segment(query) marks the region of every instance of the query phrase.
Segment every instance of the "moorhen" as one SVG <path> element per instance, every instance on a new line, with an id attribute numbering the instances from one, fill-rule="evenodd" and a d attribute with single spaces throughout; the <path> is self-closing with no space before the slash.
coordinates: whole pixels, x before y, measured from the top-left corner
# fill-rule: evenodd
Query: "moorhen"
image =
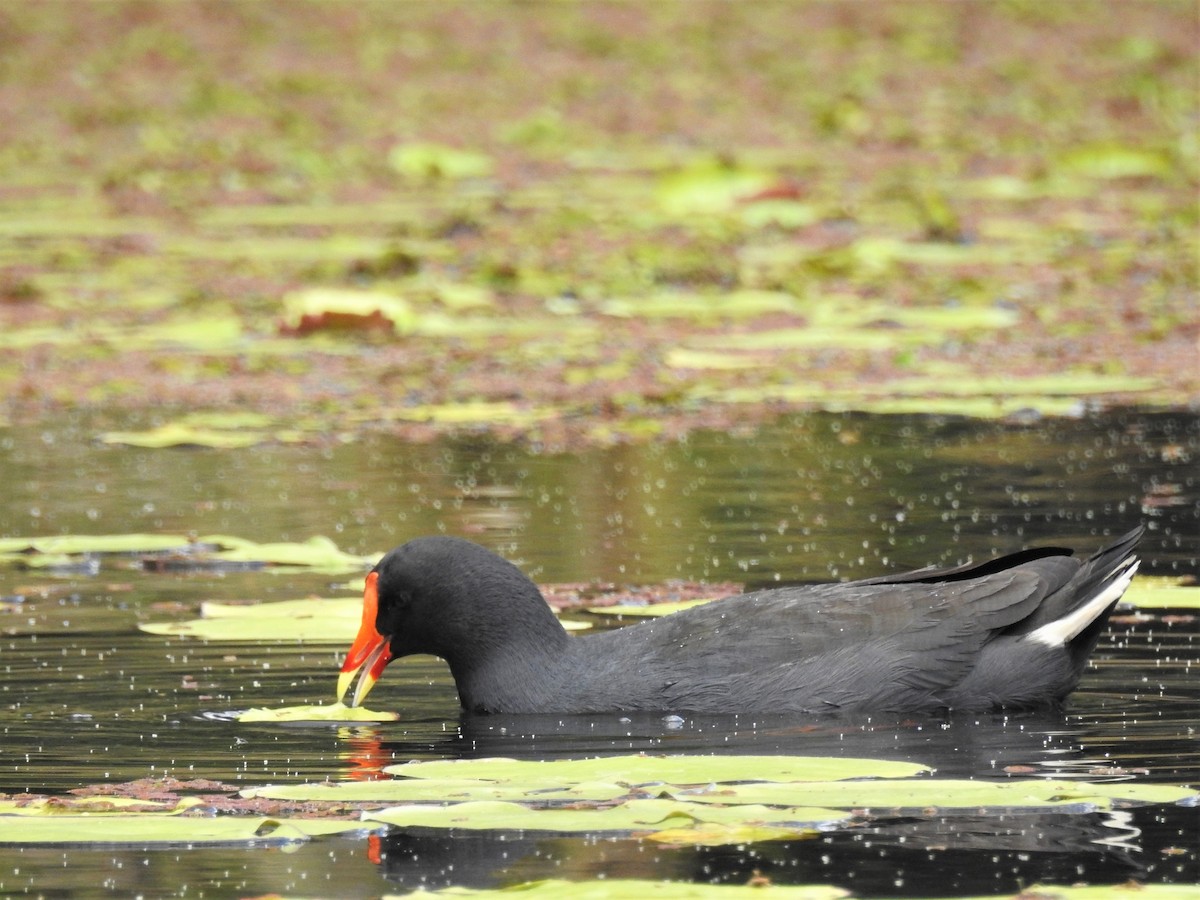
<path id="1" fill-rule="evenodd" d="M 850 582 L 773 588 L 735 596 L 641 623 L 582 637 L 569 637 L 534 584 L 515 566 L 477 544 L 451 537 L 419 537 L 387 553 L 366 577 L 362 624 L 339 675 L 338 698 L 363 669 L 351 705 L 360 704 L 392 658 L 428 653 L 448 662 L 464 710 L 474 713 L 595 713 L 611 711 L 658 711 L 708 713 L 823 713 L 840 711 L 923 712 L 1030 708 L 1058 704 L 1074 689 L 1110 612 L 1128 586 L 1139 564 L 1133 551 L 1143 531 L 1139 527 L 1082 562 L 1062 548 L 1029 549 L 980 564 L 940 570 L 932 568 Z"/>

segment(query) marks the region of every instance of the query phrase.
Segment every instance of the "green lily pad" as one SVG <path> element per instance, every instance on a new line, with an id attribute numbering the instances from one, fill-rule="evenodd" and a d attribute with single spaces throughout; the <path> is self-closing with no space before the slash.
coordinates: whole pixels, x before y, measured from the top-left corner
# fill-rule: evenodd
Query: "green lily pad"
<path id="1" fill-rule="evenodd" d="M 331 539 L 318 535 L 301 542 L 252 543 L 248 542 L 213 553 L 213 558 L 233 562 L 260 562 L 272 565 L 302 567 L 327 571 L 351 571 L 368 568 L 377 558 L 361 557 L 341 551 Z"/>
<path id="2" fill-rule="evenodd" d="M 236 719 L 240 722 L 254 723 L 273 722 L 372 722 L 395 721 L 400 718 L 396 712 L 373 711 L 363 707 L 348 707 L 339 701 L 328 705 L 301 705 L 276 708 L 251 708 L 240 713 Z"/>
<path id="3" fill-rule="evenodd" d="M 189 547 L 192 542 L 183 535 L 131 533 L 111 535 L 64 535 L 29 538 L 20 537 L 0 538 L 0 554 L 56 554 L 69 555 L 92 554 L 127 554 L 165 552 L 173 551 Z"/>
<path id="4" fill-rule="evenodd" d="M 1200 609 L 1200 585 L 1189 584 L 1184 578 L 1139 576 L 1133 580 L 1121 600 L 1142 609 L 1159 608 L 1166 609 Z"/>
<path id="5" fill-rule="evenodd" d="M 142 815 L 176 815 L 201 804 L 201 800 L 194 797 L 186 797 L 171 805 L 129 797 L 116 797 L 99 796 L 95 797 L 68 797 L 40 798 L 27 802 L 0 799 L 0 816 L 98 816 L 120 814 L 129 814 L 130 810 L 135 810 Z"/>
<path id="6" fill-rule="evenodd" d="M 1129 881 L 1118 885 L 1051 885 L 1033 884 L 1017 894 L 992 895 L 961 898 L 955 900 L 1190 900 L 1196 896 L 1196 886 L 1192 884 L 1146 884 L 1135 881 Z"/>
<path id="7" fill-rule="evenodd" d="M 139 629 L 147 633 L 225 641 L 255 641 L 268 640 L 347 644 L 353 640 L 361 621 L 362 601 L 358 598 L 310 598 L 299 600 L 274 601 L 247 605 L 205 602 L 201 607 L 201 618 L 177 622 L 139 623 Z"/>
<path id="8" fill-rule="evenodd" d="M 1134 782 L 1095 783 L 1036 779 L 1024 779 L 998 782 L 925 778 L 790 784 L 768 783 L 718 785 L 710 790 L 667 793 L 695 803 L 796 805 L 822 805 L 841 809 L 894 810 L 990 809 L 1005 812 L 1035 808 L 1084 806 L 1090 809 L 1109 809 L 1116 803 L 1130 805 L 1175 803 L 1197 796 L 1195 791 L 1184 787 Z"/>
<path id="9" fill-rule="evenodd" d="M 697 900 L 704 898 L 715 900 L 831 900 L 848 897 L 848 892 L 838 887 L 822 885 L 735 885 L 606 878 L 594 881 L 578 881 L 555 879 L 524 883 L 493 889 L 479 889 L 454 886 L 430 891 L 429 896 L 437 898 L 494 898 L 516 896 L 526 900 L 560 900 L 566 896 L 576 900 Z M 1144 900 L 1158 900 L 1157 895 L 1150 895 Z"/>
<path id="10" fill-rule="evenodd" d="M 713 293 L 669 292 L 640 297 L 610 299 L 601 305 L 600 311 L 606 315 L 621 318 L 682 318 L 698 320 L 745 319 L 773 313 L 795 313 L 798 309 L 797 298 L 785 292 L 754 290 L 742 290 L 725 293 Z"/>
<path id="11" fill-rule="evenodd" d="M 546 804 L 569 802 L 605 803 L 629 796 L 628 786 L 602 782 L 583 782 L 567 785 L 546 782 L 506 783 L 467 779 L 392 779 L 377 781 L 275 785 L 247 789 L 241 792 L 242 797 L 305 802 L 325 801 L 338 802 L 369 802 L 387 804 L 436 803 L 480 801 L 498 801 Z"/>
<path id="12" fill-rule="evenodd" d="M 393 418 L 413 421 L 428 422 L 445 425 L 510 425 L 519 426 L 528 425 L 559 416 L 559 411 L 546 407 L 524 407 L 508 401 L 484 401 L 480 400 L 456 403 L 420 405 L 395 409 L 389 413 Z"/>
<path id="13" fill-rule="evenodd" d="M 335 288 L 310 288 L 291 293 L 284 297 L 283 329 L 290 333 L 304 335 L 323 330 L 384 330 L 397 334 L 404 334 L 412 331 L 417 318 L 410 306 L 403 298 L 386 292 Z"/>
<path id="14" fill-rule="evenodd" d="M 174 447 L 203 447 L 217 449 L 242 449 L 260 444 L 270 438 L 263 432 L 204 428 L 180 422 L 171 422 L 143 431 L 111 431 L 102 433 L 98 438 L 102 443 L 151 449 L 158 449 Z"/>
<path id="15" fill-rule="evenodd" d="M 681 601 L 638 605 L 632 604 L 616 604 L 609 606 L 588 607 L 587 611 L 596 615 L 640 618 L 659 617 L 714 602 L 715 598 L 698 598 Z"/>
<path id="16" fill-rule="evenodd" d="M 1061 163 L 1062 167 L 1071 174 L 1100 179 L 1115 179 L 1133 177 L 1146 177 L 1165 178 L 1175 169 L 1166 155 L 1157 151 L 1138 147 L 1103 144 L 1079 147 L 1063 157 Z"/>
<path id="17" fill-rule="evenodd" d="M 733 823 L 697 823 L 694 827 L 667 828 L 648 834 L 646 838 L 662 844 L 692 846 L 729 846 L 772 841 L 810 839 L 822 833 L 818 830 L 810 827 L 747 823 L 734 824 Z"/>
<path id="18" fill-rule="evenodd" d="M 408 143 L 394 146 L 389 155 L 389 161 L 392 167 L 405 176 L 426 179 L 460 179 L 485 177 L 492 173 L 493 161 L 485 154 L 434 143 Z"/>
<path id="19" fill-rule="evenodd" d="M 766 367 L 772 364 L 768 361 L 742 354 L 724 352 L 713 350 L 696 350 L 680 347 L 668 349 L 663 361 L 669 368 L 684 369 L 735 370 Z"/>
<path id="20" fill-rule="evenodd" d="M 662 799 L 628 800 L 616 805 L 587 809 L 570 808 L 532 809 L 517 803 L 498 801 L 474 801 L 443 806 L 402 805 L 364 814 L 364 819 L 406 828 L 419 828 L 577 833 L 616 832 L 624 833 L 657 832 L 667 829 L 683 829 L 699 824 L 757 825 L 774 824 L 781 826 L 818 825 L 847 820 L 846 812 L 819 808 L 773 808 L 755 805 L 725 807 Z"/>
<path id="21" fill-rule="evenodd" d="M 356 634 L 361 621 L 362 601 L 358 597 L 310 598 L 250 603 L 228 603 L 208 601 L 201 604 L 199 618 L 170 622 L 138 623 L 139 630 L 152 634 L 224 641 L 281 641 L 311 643 L 349 644 Z M 561 625 L 568 630 L 584 630 L 591 627 L 589 623 L 564 620 Z M 356 557 L 352 570 L 365 570 L 367 562 Z M 332 571 L 344 571 L 339 565 Z"/>
<path id="22" fill-rule="evenodd" d="M 672 216 L 686 216 L 723 213 L 734 209 L 741 202 L 768 189 L 777 180 L 771 173 L 751 168 L 742 167 L 717 160 L 701 160 L 661 177 L 656 193 L 658 203 L 664 212 Z"/>
<path id="23" fill-rule="evenodd" d="M 631 785 L 662 783 L 678 785 L 752 781 L 823 781 L 850 778 L 902 778 L 929 772 L 929 767 L 914 763 L 857 758 L 779 756 L 624 755 L 584 759 L 535 761 L 500 758 L 411 762 L 388 767 L 385 772 L 399 777 L 477 779 L 500 783 L 542 781 L 552 784 L 568 784 L 586 781 L 600 781 Z"/>
<path id="24" fill-rule="evenodd" d="M 127 846 L 225 844 L 272 845 L 302 842 L 317 836 L 369 830 L 373 827 L 365 823 L 323 819 L 280 819 L 261 817 L 224 816 L 199 818 L 153 814 L 104 814 L 98 815 L 25 816 L 0 815 L 0 845 L 39 845 L 90 844 L 108 846 Z"/>

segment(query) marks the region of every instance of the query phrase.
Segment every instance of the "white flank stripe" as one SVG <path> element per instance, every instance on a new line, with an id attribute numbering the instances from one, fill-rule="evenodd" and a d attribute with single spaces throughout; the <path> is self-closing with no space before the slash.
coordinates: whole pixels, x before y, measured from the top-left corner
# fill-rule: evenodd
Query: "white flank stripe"
<path id="1" fill-rule="evenodd" d="M 1105 589 L 1070 614 L 1043 626 L 1030 633 L 1028 639 L 1051 647 L 1064 646 L 1084 630 L 1112 603 L 1121 597 L 1129 585 L 1139 565 L 1139 561 L 1134 560 L 1130 566 L 1119 576 L 1109 583 Z"/>

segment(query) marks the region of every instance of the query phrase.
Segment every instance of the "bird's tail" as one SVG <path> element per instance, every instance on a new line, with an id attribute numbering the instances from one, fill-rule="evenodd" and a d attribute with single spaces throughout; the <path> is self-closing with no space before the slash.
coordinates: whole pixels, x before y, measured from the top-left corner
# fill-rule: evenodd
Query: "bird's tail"
<path id="1" fill-rule="evenodd" d="M 1134 549 L 1144 533 L 1144 527 L 1138 527 L 1096 553 L 1081 566 L 1078 573 L 1060 590 L 1069 594 L 1067 608 L 1064 614 L 1030 632 L 1027 639 L 1054 647 L 1064 647 L 1069 653 L 1077 671 L 1082 671 L 1106 623 L 1109 614 L 1128 587 L 1139 565 Z"/>

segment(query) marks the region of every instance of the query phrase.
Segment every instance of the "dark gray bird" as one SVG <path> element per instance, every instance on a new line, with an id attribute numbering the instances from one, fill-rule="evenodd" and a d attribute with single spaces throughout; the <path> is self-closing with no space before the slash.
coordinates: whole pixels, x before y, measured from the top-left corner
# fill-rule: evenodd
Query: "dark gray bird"
<path id="1" fill-rule="evenodd" d="M 712 713 L 877 711 L 918 712 L 1033 708 L 1058 704 L 1075 688 L 1109 613 L 1128 586 L 1139 564 L 1133 551 L 1143 531 L 1139 527 L 1082 562 L 1062 548 L 1031 549 L 975 565 L 940 570 L 931 568 L 848 583 L 785 587 L 740 595 L 635 625 L 583 637 L 568 637 L 535 585 L 517 567 L 478 545 L 451 537 L 418 538 L 390 551 L 366 577 L 362 626 L 344 664 L 337 689 L 340 698 L 362 669 L 352 705 L 361 703 L 391 659 L 413 654 L 433 654 L 448 662 L 464 710 L 480 713 L 592 713 L 621 710 Z"/>

